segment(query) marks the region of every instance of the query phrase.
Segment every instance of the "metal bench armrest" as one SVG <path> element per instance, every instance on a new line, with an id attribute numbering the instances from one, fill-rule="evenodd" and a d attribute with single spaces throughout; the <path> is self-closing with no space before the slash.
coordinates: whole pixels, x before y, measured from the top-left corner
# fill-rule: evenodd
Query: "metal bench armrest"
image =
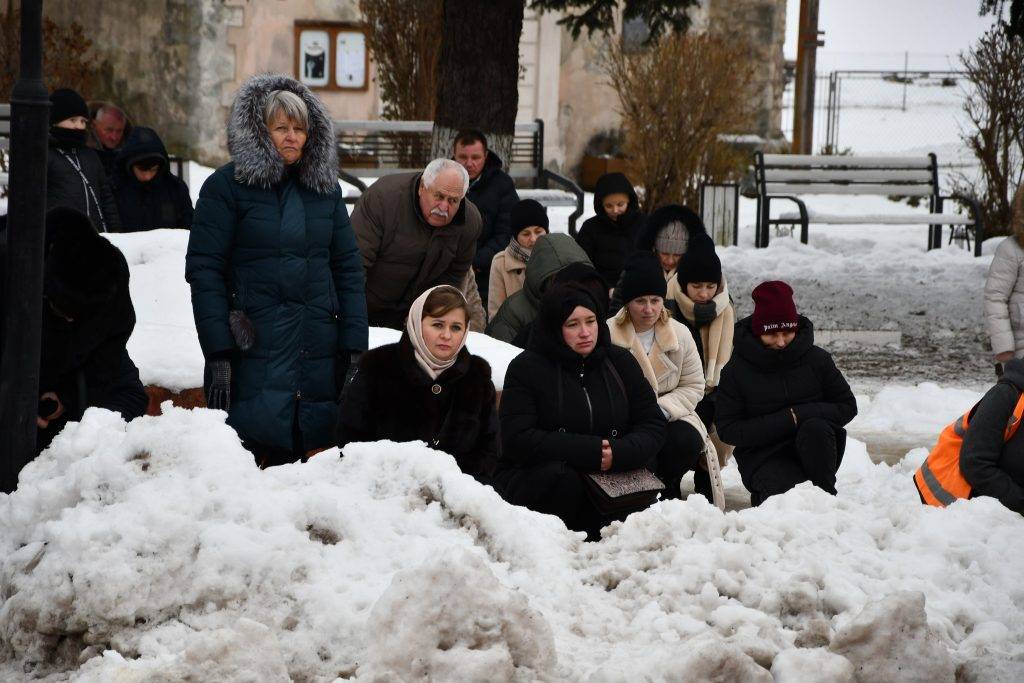
<path id="1" fill-rule="evenodd" d="M 976 257 L 982 255 L 982 243 L 985 238 L 985 232 L 982 212 L 980 204 L 976 198 L 960 193 L 954 193 L 947 195 L 938 195 L 937 198 L 941 209 L 941 202 L 948 199 L 959 203 L 968 209 L 974 222 L 973 229 L 975 238 L 974 253 Z"/>
<path id="2" fill-rule="evenodd" d="M 354 196 L 349 196 L 344 198 L 344 202 L 347 204 L 355 204 L 358 200 L 362 193 L 366 192 L 368 187 L 361 179 L 342 169 L 339 169 L 338 174 L 339 178 L 345 182 L 359 189 L 360 195 Z"/>
<path id="3" fill-rule="evenodd" d="M 543 169 L 541 178 L 546 181 L 552 181 L 562 186 L 576 197 L 576 208 L 569 217 L 568 222 L 568 226 L 569 234 L 575 238 L 576 234 L 576 222 L 583 213 L 584 209 L 584 192 L 575 182 L 563 176 L 548 169 Z"/>

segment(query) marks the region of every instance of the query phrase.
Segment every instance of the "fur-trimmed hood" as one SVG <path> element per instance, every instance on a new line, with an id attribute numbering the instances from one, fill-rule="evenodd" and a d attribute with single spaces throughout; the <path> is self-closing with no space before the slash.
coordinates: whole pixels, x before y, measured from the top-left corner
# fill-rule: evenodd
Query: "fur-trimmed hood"
<path id="1" fill-rule="evenodd" d="M 338 188 L 338 158 L 332 122 L 324 105 L 306 86 L 289 77 L 275 74 L 261 74 L 249 78 L 241 87 L 236 95 L 227 129 L 228 148 L 235 165 L 235 179 L 242 184 L 268 189 L 282 180 L 286 172 L 286 165 L 274 147 L 263 119 L 263 110 L 269 94 L 275 90 L 287 90 L 301 97 L 307 107 L 309 115 L 308 138 L 297 166 L 298 180 L 307 188 L 321 194 L 328 194 Z"/>

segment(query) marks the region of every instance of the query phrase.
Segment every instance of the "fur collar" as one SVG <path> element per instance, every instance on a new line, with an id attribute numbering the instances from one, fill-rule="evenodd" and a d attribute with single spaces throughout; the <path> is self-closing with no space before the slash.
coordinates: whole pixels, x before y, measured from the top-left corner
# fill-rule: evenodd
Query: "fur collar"
<path id="1" fill-rule="evenodd" d="M 323 104 L 308 88 L 292 78 L 274 74 L 261 74 L 249 78 L 238 91 L 232 109 L 227 131 L 228 148 L 235 165 L 235 179 L 244 185 L 268 189 L 283 180 L 286 174 L 286 166 L 273 145 L 263 119 L 263 109 L 268 96 L 273 90 L 288 90 L 300 96 L 306 104 L 309 114 L 308 137 L 301 160 L 296 164 L 299 182 L 308 189 L 321 194 L 329 194 L 338 189 L 338 159 L 332 122 Z"/>

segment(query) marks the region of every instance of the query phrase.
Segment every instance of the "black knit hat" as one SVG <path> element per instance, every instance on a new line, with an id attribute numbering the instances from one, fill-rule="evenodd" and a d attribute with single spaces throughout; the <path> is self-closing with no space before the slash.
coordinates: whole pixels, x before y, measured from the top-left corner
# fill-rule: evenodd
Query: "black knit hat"
<path id="1" fill-rule="evenodd" d="M 713 240 L 705 234 L 700 234 L 693 239 L 688 249 L 681 258 L 677 266 L 677 280 L 684 289 L 687 283 L 698 282 L 709 282 L 720 283 L 722 275 L 721 261 L 716 252 Z"/>
<path id="2" fill-rule="evenodd" d="M 512 209 L 510 215 L 510 219 L 513 236 L 517 235 L 520 231 L 526 228 L 536 226 L 542 227 L 547 232 L 549 232 L 549 220 L 545 208 L 538 201 L 531 199 L 525 199 L 518 202 Z"/>
<path id="3" fill-rule="evenodd" d="M 51 104 L 50 113 L 50 125 L 56 124 L 67 119 L 77 116 L 88 118 L 89 113 L 87 104 L 80 94 L 69 88 L 60 88 L 51 93 L 49 99 Z"/>
<path id="4" fill-rule="evenodd" d="M 628 257 L 624 266 L 619 287 L 619 292 L 623 302 L 628 302 L 642 296 L 657 296 L 662 298 L 666 297 L 667 285 L 664 274 L 658 259 L 652 252 L 635 252 Z"/>

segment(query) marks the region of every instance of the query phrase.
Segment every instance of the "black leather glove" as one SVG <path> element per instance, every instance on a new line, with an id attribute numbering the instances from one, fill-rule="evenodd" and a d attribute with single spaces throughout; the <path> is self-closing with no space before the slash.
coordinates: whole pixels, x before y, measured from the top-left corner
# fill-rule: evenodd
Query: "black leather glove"
<path id="1" fill-rule="evenodd" d="M 230 411 L 231 377 L 231 365 L 228 359 L 211 359 L 206 365 L 207 384 L 206 399 L 208 408 L 226 411 Z"/>
<path id="2" fill-rule="evenodd" d="M 700 326 L 711 323 L 717 315 L 717 305 L 712 301 L 702 303 L 694 302 L 694 315 L 695 323 Z"/>

